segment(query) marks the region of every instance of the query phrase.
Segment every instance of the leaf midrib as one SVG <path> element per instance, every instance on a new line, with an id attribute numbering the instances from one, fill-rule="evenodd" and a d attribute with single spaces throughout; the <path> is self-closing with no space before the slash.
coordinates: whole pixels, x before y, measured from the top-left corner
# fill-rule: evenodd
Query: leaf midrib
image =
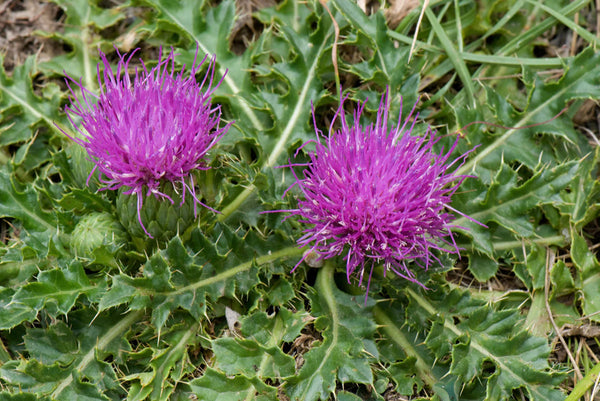
<path id="1" fill-rule="evenodd" d="M 4 92 L 18 104 L 31 114 L 38 120 L 42 120 L 51 128 L 59 132 L 60 132 L 53 123 L 53 122 L 33 107 L 26 101 L 23 99 L 28 97 L 26 93 L 21 97 L 7 87 L 0 83 L 0 92 Z"/>
<path id="2" fill-rule="evenodd" d="M 181 294 L 222 281 L 241 272 L 249 269 L 252 266 L 253 262 L 252 260 L 240 264 L 232 268 L 211 277 L 188 285 L 180 288 L 174 291 L 160 292 L 157 294 L 169 296 Z M 259 257 L 255 259 L 257 265 L 262 265 L 280 259 L 284 259 L 301 255 L 305 249 L 294 246 L 281 249 L 281 250 Z"/>
<path id="3" fill-rule="evenodd" d="M 469 346 L 497 363 L 502 371 L 507 373 L 521 383 L 523 382 L 523 378 L 516 373 L 505 364 L 494 354 L 489 352 L 485 347 L 478 343 L 476 338 L 472 336 L 469 336 L 470 339 Z M 425 299 L 416 293 L 411 288 L 407 287 L 406 288 L 407 293 L 425 310 L 432 315 L 436 315 L 438 314 L 433 306 Z M 444 317 L 444 326 L 449 329 L 458 336 L 465 334 L 453 323 L 446 317 Z M 535 399 L 544 399 L 544 395 L 537 390 L 537 386 L 529 385 L 528 388 L 536 395 Z"/>
<path id="4" fill-rule="evenodd" d="M 96 350 L 104 350 L 108 344 L 116 338 L 124 331 L 128 329 L 143 316 L 143 310 L 131 312 L 127 315 L 118 323 L 111 328 L 104 334 L 97 338 L 97 342 L 95 346 L 91 347 L 89 351 L 83 356 L 80 362 L 72 371 L 82 373 L 85 369 L 94 359 Z M 60 381 L 57 387 L 53 392 L 51 397 L 54 399 L 61 399 L 57 397 L 73 382 L 74 378 L 73 373 L 70 373 L 67 377 Z"/>
<path id="5" fill-rule="evenodd" d="M 516 203 L 519 203 L 531 197 L 536 197 L 542 200 L 542 197 L 535 192 L 538 190 L 546 186 L 553 181 L 559 177 L 554 177 L 552 180 L 539 183 L 531 190 L 526 191 L 524 194 L 518 197 L 511 197 L 508 201 L 501 203 L 497 204 L 479 212 L 474 213 L 469 216 L 472 219 L 478 220 L 478 217 L 486 215 L 495 214 L 497 215 L 496 211 Z M 464 216 L 453 221 L 452 225 L 461 225 L 465 223 L 468 219 Z M 532 178 L 522 185 L 525 186 L 533 180 L 536 179 L 542 179 L 542 172 L 538 172 L 540 173 Z M 520 187 L 516 189 L 523 188 Z"/>
<path id="6" fill-rule="evenodd" d="M 331 315 L 331 321 L 330 326 L 332 329 L 331 342 L 325 353 L 325 355 L 318 367 L 308 379 L 301 397 L 299 398 L 303 400 L 307 399 L 307 394 L 312 387 L 312 383 L 317 374 L 320 374 L 325 364 L 329 359 L 331 354 L 337 346 L 338 342 L 340 321 L 331 284 L 334 283 L 333 272 L 336 266 L 330 261 L 326 262 L 318 276 L 316 285 L 321 290 L 320 296 L 325 299 L 328 308 Z"/>
<path id="7" fill-rule="evenodd" d="M 85 293 L 90 290 L 94 290 L 98 288 L 95 286 L 83 286 L 76 289 L 70 290 L 63 290 L 51 292 L 50 294 L 46 293 L 43 293 L 36 296 L 23 297 L 17 296 L 19 303 L 24 303 L 23 301 L 35 300 L 41 298 L 47 299 L 49 295 L 56 296 L 67 295 L 71 295 L 75 293 Z M 50 284 L 52 283 L 38 282 L 40 284 Z M 24 287 L 22 288 L 26 290 L 28 288 Z"/>
<path id="8" fill-rule="evenodd" d="M 503 135 L 472 158 L 460 168 L 456 170 L 455 175 L 464 175 L 475 168 L 475 165 L 503 144 L 516 132 L 524 127 L 525 123 L 529 122 L 535 115 L 545 108 L 556 99 L 560 97 L 578 81 L 574 81 L 571 84 L 556 92 L 554 96 L 552 96 L 533 110 L 527 110 L 522 114 L 525 116 L 514 125 L 515 128 L 510 129 Z"/>
<path id="9" fill-rule="evenodd" d="M 36 214 L 32 213 L 11 191 L 7 191 L 7 195 L 18 205 L 20 206 L 20 211 L 29 217 L 33 220 L 44 226 L 49 230 L 55 230 L 55 227 L 42 218 Z M 12 180 L 8 179 L 10 185 L 13 185 Z"/>

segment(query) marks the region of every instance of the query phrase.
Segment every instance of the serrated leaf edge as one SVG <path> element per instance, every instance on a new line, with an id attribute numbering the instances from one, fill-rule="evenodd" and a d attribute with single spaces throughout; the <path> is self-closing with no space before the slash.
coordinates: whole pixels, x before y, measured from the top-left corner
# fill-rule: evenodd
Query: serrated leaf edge
<path id="1" fill-rule="evenodd" d="M 127 315 L 118 323 L 109 330 L 102 336 L 97 339 L 97 344 L 88 351 L 83 357 L 78 365 L 72 370 L 75 372 L 82 372 L 92 361 L 95 358 L 96 350 L 104 350 L 108 344 L 129 328 L 143 316 L 144 311 L 133 311 Z M 58 400 L 58 396 L 73 382 L 74 377 L 72 373 L 60 382 L 53 392 L 51 397 Z"/>

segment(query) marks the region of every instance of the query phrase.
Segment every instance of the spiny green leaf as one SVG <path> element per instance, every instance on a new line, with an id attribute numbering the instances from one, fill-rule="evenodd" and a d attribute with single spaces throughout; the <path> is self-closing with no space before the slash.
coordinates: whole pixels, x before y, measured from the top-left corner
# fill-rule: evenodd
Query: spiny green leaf
<path id="1" fill-rule="evenodd" d="M 559 260 L 552 268 L 550 274 L 553 285 L 552 290 L 554 296 L 558 297 L 574 291 L 575 287 L 575 283 L 569 269 L 563 261 Z"/>
<path id="2" fill-rule="evenodd" d="M 93 282 L 88 278 L 79 262 L 72 262 L 67 269 L 55 269 L 39 272 L 37 281 L 31 282 L 19 288 L 3 306 L 0 310 L 0 328 L 6 329 L 11 328 L 25 320 L 33 320 L 39 311 L 44 309 L 53 317 L 63 314 L 67 314 L 81 295 L 85 295 L 91 300 L 95 300 L 97 296 L 105 290 L 106 285 L 103 281 Z"/>
<path id="3" fill-rule="evenodd" d="M 33 394 L 21 393 L 15 393 L 13 394 L 5 392 L 0 392 L 0 401 L 47 401 L 49 398 Z"/>
<path id="4" fill-rule="evenodd" d="M 97 34 L 96 30 L 108 28 L 126 17 L 118 8 L 102 8 L 98 6 L 98 1 L 90 1 L 82 2 L 75 0 L 51 0 L 64 10 L 66 17 L 64 21 L 64 29 L 60 32 L 39 32 L 39 34 L 67 44 L 73 49 L 67 54 L 58 56 L 46 62 L 40 64 L 40 68 L 61 76 L 65 73 L 76 81 L 82 80 L 85 87 L 91 90 L 97 87 L 96 75 L 97 49 L 103 44 L 109 45 L 110 41 Z"/>
<path id="5" fill-rule="evenodd" d="M 288 148 L 298 140 L 305 141 L 314 138 L 313 128 L 309 125 L 311 101 L 316 106 L 326 94 L 318 73 L 319 65 L 332 43 L 334 32 L 330 18 L 321 7 L 315 6 L 314 10 L 307 6 L 297 4 L 292 1 L 286 1 L 275 8 L 262 10 L 257 16 L 266 23 L 272 24 L 274 28 L 264 32 L 256 46 L 256 52 L 261 55 L 270 54 L 274 48 L 276 52 L 262 64 L 252 67 L 263 84 L 255 87 L 255 95 L 266 105 L 273 120 L 273 128 L 266 132 L 258 130 L 253 132 L 261 145 L 265 158 L 261 168 L 269 169 L 281 162 L 281 157 Z M 227 199 L 221 210 L 220 221 L 226 221 L 250 196 L 257 189 L 253 183 L 231 199 Z"/>
<path id="6" fill-rule="evenodd" d="M 387 370 L 396 383 L 396 391 L 403 395 L 410 396 L 415 392 L 415 388 L 419 392 L 422 387 L 422 381 L 415 373 L 417 370 L 416 365 L 416 358 L 412 357 L 408 357 L 403 361 L 391 364 Z"/>
<path id="7" fill-rule="evenodd" d="M 564 396 L 561 391 L 554 389 L 562 380 L 562 376 L 556 372 L 551 371 L 548 363 L 549 347 L 545 339 L 533 336 L 521 328 L 519 312 L 514 310 L 495 311 L 488 306 L 482 306 L 467 315 L 456 309 L 441 292 L 427 299 L 420 294 L 409 289 L 408 293 L 415 302 L 434 317 L 434 324 L 427 338 L 426 342 L 439 357 L 446 354 L 451 350 L 452 359 L 450 372 L 458 376 L 464 382 L 470 382 L 476 377 L 481 377 L 486 361 L 493 363 L 486 385 L 486 398 L 502 400 L 509 399 L 514 389 L 523 387 L 533 400 L 562 400 Z M 459 319 L 457 324 L 452 319 Z"/>
<path id="8" fill-rule="evenodd" d="M 285 387 L 288 396 L 293 400 L 312 400 L 327 399 L 334 390 L 337 379 L 343 383 L 351 382 L 372 384 L 373 376 L 369 363 L 370 358 L 367 354 L 367 348 L 375 329 L 373 322 L 367 318 L 372 302 L 365 305 L 358 299 L 342 292 L 335 287 L 333 273 L 334 265 L 328 261 L 320 271 L 317 278 L 317 285 L 318 293 L 310 293 L 313 316 L 317 317 L 315 328 L 322 330 L 323 342 L 309 351 L 304 356 L 305 362 L 299 372 L 288 380 Z"/>
<path id="9" fill-rule="evenodd" d="M 12 217 L 20 220 L 26 230 L 38 232 L 48 231 L 53 232 L 56 230 L 56 217 L 53 213 L 42 209 L 36 191 L 30 186 L 25 186 L 18 181 L 15 176 L 2 169 L 0 172 L 0 217 Z"/>
<path id="10" fill-rule="evenodd" d="M 261 381 L 255 378 L 250 379 L 240 375 L 230 378 L 225 374 L 211 368 L 208 368 L 202 377 L 195 379 L 189 383 L 198 400 L 207 401 L 211 401 L 217 399 L 227 401 L 241 401 L 247 398 L 264 401 L 277 399 L 277 392 L 274 387 L 268 386 Z"/>
<path id="11" fill-rule="evenodd" d="M 496 275 L 499 266 L 497 261 L 484 254 L 475 251 L 469 255 L 468 264 L 469 270 L 473 275 L 479 282 L 485 282 Z"/>
<path id="12" fill-rule="evenodd" d="M 113 284 L 100 301 L 100 311 L 128 302 L 131 309 L 152 307 L 152 322 L 160 330 L 172 311 L 179 307 L 187 311 L 200 322 L 206 312 L 207 298 L 214 301 L 223 296 L 234 297 L 236 293 L 246 294 L 258 281 L 257 265 L 267 265 L 281 258 L 293 257 L 301 253 L 295 246 L 286 248 L 280 247 L 280 251 L 268 253 L 276 244 L 285 245 L 286 241 L 276 241 L 273 237 L 268 244 L 253 233 L 248 233 L 244 240 L 224 226 L 217 228 L 213 238 L 208 238 L 198 230 L 193 231 L 190 239 L 186 244 L 189 248 L 185 248 L 179 237 L 175 237 L 168 245 L 167 249 L 156 253 L 145 264 L 143 277 L 134 278 L 124 275 L 113 277 Z M 256 252 L 261 249 L 265 251 L 264 256 L 255 260 Z"/>
<path id="13" fill-rule="evenodd" d="M 48 365 L 43 365 L 35 360 L 31 360 L 19 367 L 11 362 L 0 368 L 0 377 L 9 382 L 18 383 L 20 388 L 39 394 L 49 394 L 52 390 L 55 383 L 67 379 L 69 373 L 67 369 L 61 368 L 58 364 Z M 88 382 L 82 382 L 77 372 L 73 372 L 78 377 L 70 382 L 69 387 L 64 390 L 61 394 L 72 399 L 91 401 L 103 401 L 110 400 L 95 386 Z"/>
<path id="14" fill-rule="evenodd" d="M 47 361 L 43 364 L 36 359 L 29 359 L 21 362 L 12 361 L 3 365 L 0 369 L 0 377 L 8 386 L 39 394 L 48 395 L 54 399 L 64 399 L 65 395 L 74 399 L 87 399 L 103 400 L 108 399 L 106 394 L 118 394 L 122 392 L 116 379 L 115 373 L 110 365 L 103 361 L 104 355 L 113 355 L 116 359 L 120 353 L 130 350 L 129 343 L 121 337 L 142 317 L 142 312 L 133 312 L 123 317 L 102 315 L 95 317 L 91 310 L 83 309 L 69 314 L 72 337 L 61 345 L 48 345 L 56 335 L 57 330 L 64 336 L 69 337 L 69 331 L 60 324 L 56 329 L 50 328 L 44 331 L 33 331 L 37 335 L 46 337 L 30 344 L 34 345 L 33 352 Z M 52 355 L 58 356 L 57 346 L 75 358 L 68 364 L 64 365 L 58 362 L 64 358 L 59 356 L 57 361 L 51 362 Z M 54 347 L 53 351 L 48 347 Z M 94 324 L 90 325 L 91 320 Z"/>
<path id="15" fill-rule="evenodd" d="M 544 168 L 540 166 L 530 179 L 523 183 L 515 171 L 506 164 L 502 164 L 488 188 L 479 180 L 467 180 L 463 186 L 464 193 L 456 194 L 453 198 L 453 206 L 472 218 L 484 224 L 496 223 L 502 228 L 507 228 L 516 239 L 536 237 L 535 227 L 530 214 L 535 207 L 556 202 L 562 202 L 559 192 L 571 184 L 578 169 L 578 163 L 573 161 L 562 164 L 552 168 Z M 494 244 L 492 237 L 494 226 L 488 227 L 483 227 L 464 217 L 460 217 L 453 224 L 469 228 L 468 235 L 473 237 L 473 242 L 476 248 L 490 256 L 494 253 Z"/>
<path id="16" fill-rule="evenodd" d="M 371 53 L 368 59 L 349 66 L 350 71 L 356 74 L 363 80 L 375 82 L 382 87 L 388 85 L 394 89 L 402 86 L 408 67 L 408 46 L 396 47 L 394 42 L 387 34 L 387 25 L 383 13 L 379 12 L 369 17 L 353 2 L 346 0 L 335 0 L 334 3 L 336 8 L 351 25 L 353 29 L 349 32 L 353 35 L 360 34 L 366 36 L 370 46 L 364 46 L 365 54 Z M 415 99 L 412 94 L 402 91 L 402 95 L 406 98 L 409 94 L 408 103 L 413 104 Z M 417 85 L 412 88 L 416 90 Z"/>
<path id="17" fill-rule="evenodd" d="M 204 3 L 192 4 L 183 1 L 143 0 L 142 3 L 151 6 L 157 13 L 156 17 L 149 21 L 145 28 L 152 31 L 155 36 L 163 31 L 176 32 L 192 43 L 191 48 L 182 49 L 182 57 L 191 60 L 194 54 L 196 44 L 202 55 L 216 55 L 220 75 L 226 74 L 222 85 L 217 93 L 220 98 L 230 103 L 230 110 L 233 114 L 233 118 L 243 131 L 264 131 L 269 127 L 264 123 L 265 115 L 260 109 L 265 108 L 265 104 L 249 94 L 245 94 L 250 84 L 250 56 L 248 51 L 242 56 L 235 56 L 229 49 L 229 35 L 235 21 L 235 5 L 233 1 L 225 1 L 213 8 L 206 7 Z"/>
<path id="18" fill-rule="evenodd" d="M 600 309 L 600 293 L 598 289 L 600 285 L 600 265 L 594 255 L 589 249 L 585 239 L 574 230 L 571 233 L 572 238 L 571 255 L 573 262 L 579 271 L 579 280 L 578 287 L 582 290 L 581 298 L 583 314 L 587 316 L 592 320 L 597 322 L 600 321 L 600 315 L 597 313 Z"/>
<path id="19" fill-rule="evenodd" d="M 596 147 L 593 153 L 585 156 L 581 162 L 577 173 L 571 186 L 571 190 L 567 192 L 561 192 L 561 196 L 564 201 L 556 205 L 561 214 L 569 216 L 570 225 L 578 230 L 582 228 L 597 217 L 600 211 L 600 182 L 597 178 L 597 172 L 600 161 L 600 147 Z"/>
<path id="20" fill-rule="evenodd" d="M 251 377 L 259 373 L 261 377 L 275 379 L 293 375 L 295 370 L 294 360 L 291 356 L 284 354 L 278 347 L 266 347 L 253 340 L 247 340 L 228 338 L 219 338 L 212 341 L 212 348 L 216 358 L 216 363 L 215 367 L 223 371 L 229 375 L 235 375 L 240 374 L 247 377 Z"/>
<path id="21" fill-rule="evenodd" d="M 32 127 L 39 122 L 43 122 L 47 128 L 54 130 L 53 121 L 60 120 L 59 111 L 59 92 L 55 91 L 49 100 L 38 96 L 33 89 L 32 78 L 37 73 L 35 58 L 31 56 L 26 59 L 24 64 L 16 67 L 10 76 L 6 75 L 4 68 L 0 67 L 0 129 L 1 134 L 0 145 L 6 145 L 30 141 L 34 134 Z M 0 66 L 4 59 L 0 56 Z"/>
<path id="22" fill-rule="evenodd" d="M 77 342 L 72 332 L 65 323 L 59 320 L 56 324 L 46 329 L 39 329 L 33 328 L 29 330 L 24 338 L 25 345 L 31 357 L 45 364 L 51 364 L 57 362 L 62 366 L 69 365 L 77 357 Z"/>
<path id="23" fill-rule="evenodd" d="M 195 368 L 190 362 L 187 353 L 188 348 L 197 342 L 196 335 L 199 329 L 198 325 L 192 323 L 189 319 L 170 327 L 168 331 L 162 333 L 161 339 L 166 347 L 151 347 L 145 348 L 137 353 L 131 353 L 130 362 L 135 363 L 139 357 L 143 371 L 128 374 L 123 380 L 131 383 L 132 389 L 128 395 L 128 400 L 170 400 L 176 385 L 182 380 L 185 374 L 192 373 Z"/>
<path id="24" fill-rule="evenodd" d="M 592 48 L 588 48 L 576 57 L 567 66 L 565 74 L 556 82 L 545 83 L 538 77 L 533 87 L 526 110 L 517 113 L 498 93 L 487 87 L 488 103 L 502 124 L 513 128 L 498 136 L 480 139 L 479 143 L 483 144 L 459 171 L 464 174 L 474 170 L 481 175 L 487 175 L 485 169 L 496 171 L 504 160 L 509 162 L 517 161 L 533 169 L 540 162 L 540 146 L 533 140 L 539 132 L 562 138 L 565 146 L 575 148 L 570 152 L 582 156 L 588 153 L 590 148 L 582 135 L 574 129 L 572 124 L 566 116 L 556 117 L 570 100 L 586 98 L 597 98 L 600 94 L 600 56 Z M 560 162 L 564 156 L 561 147 L 552 146 L 553 142 L 542 141 L 543 146 L 542 161 Z"/>
<path id="25" fill-rule="evenodd" d="M 4 285 L 8 287 L 15 288 L 24 283 L 41 269 L 46 269 L 49 262 L 45 257 L 39 257 L 33 249 L 21 242 L 10 247 L 2 256 L 0 263 L 0 285 Z"/>
<path id="26" fill-rule="evenodd" d="M 275 315 L 269 316 L 264 312 L 256 312 L 241 318 L 241 330 L 244 336 L 251 338 L 262 344 L 266 344 L 273 341 L 276 345 L 279 341 L 288 342 L 292 342 L 295 338 L 299 336 L 301 331 L 311 318 L 309 314 L 303 310 L 293 312 L 281 306 Z"/>
<path id="27" fill-rule="evenodd" d="M 347 391 L 341 391 L 336 394 L 336 399 L 340 401 L 360 401 L 364 399 L 360 397 L 359 396 L 354 394 Z"/>
<path id="28" fill-rule="evenodd" d="M 259 140 L 268 156 L 264 167 L 274 167 L 280 160 L 280 156 L 288 144 L 294 143 L 298 139 L 311 139 L 315 136 L 310 125 L 310 103 L 318 104 L 324 93 L 320 79 L 317 75 L 319 63 L 332 42 L 333 30 L 331 22 L 322 9 L 311 10 L 307 7 L 298 7 L 289 0 L 275 9 L 263 10 L 260 15 L 267 14 L 279 29 L 281 36 L 273 37 L 274 31 L 264 36 L 260 46 L 267 47 L 273 42 L 283 42 L 287 45 L 285 57 L 270 65 L 254 68 L 264 79 L 273 78 L 285 86 L 277 91 L 267 86 L 261 89 L 260 96 L 266 100 L 275 118 L 275 136 L 271 137 L 260 136 Z M 315 29 L 311 28 L 309 21 L 316 19 Z M 293 14 L 293 20 L 288 23 L 283 22 Z"/>

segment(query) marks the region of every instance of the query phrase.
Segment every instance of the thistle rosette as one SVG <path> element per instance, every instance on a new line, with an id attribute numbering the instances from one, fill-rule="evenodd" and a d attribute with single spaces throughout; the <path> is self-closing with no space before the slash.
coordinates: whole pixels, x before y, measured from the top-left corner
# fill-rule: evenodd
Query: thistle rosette
<path id="1" fill-rule="evenodd" d="M 428 127 L 424 136 L 411 135 L 417 119 L 413 109 L 403 123 L 400 115 L 397 126 L 388 127 L 390 96 L 388 91 L 381 99 L 375 124 L 361 125 L 360 121 L 366 102 L 358 105 L 354 112 L 352 125 L 347 124 L 342 100 L 329 129 L 330 135 L 325 137 L 315 124 L 317 138 L 314 151 L 310 153 L 310 160 L 302 178 L 296 177 L 296 182 L 303 195 L 298 202 L 298 208 L 286 211 L 300 217 L 300 222 L 309 225 L 297 242 L 301 247 L 308 247 L 305 258 L 312 253 L 317 255 L 317 260 L 344 254 L 348 283 L 354 274 L 358 275 L 360 286 L 368 268 L 367 295 L 373 268 L 377 262 L 384 265 L 384 272 L 391 271 L 401 277 L 421 285 L 407 263 L 411 261 L 426 269 L 434 262 L 441 263 L 433 250 L 456 254 L 460 253 L 451 232 L 453 212 L 461 214 L 449 205 L 453 194 L 467 176 L 457 175 L 453 172 L 461 165 L 468 152 L 449 162 L 458 142 L 458 136 L 450 148 L 436 153 L 434 146 L 440 138 Z M 342 128 L 334 130 L 334 124 L 339 124 Z"/>
<path id="2" fill-rule="evenodd" d="M 186 74 L 185 64 L 179 72 L 175 72 L 175 55 L 172 50 L 164 60 L 161 48 L 157 65 L 148 69 L 142 60 L 141 69 L 135 68 L 133 75 L 129 75 L 129 65 L 136 51 L 127 55 L 118 53 L 119 59 L 115 72 L 104 53 L 100 52 L 101 61 L 97 66 L 100 94 L 96 95 L 79 82 L 67 76 L 71 102 L 65 109 L 71 123 L 80 135 L 74 136 L 62 131 L 86 150 L 95 165 L 88 177 L 88 182 L 96 170 L 100 171 L 99 180 L 105 186 L 100 190 L 119 190 L 122 195 L 135 195 L 138 221 L 146 235 L 152 238 L 142 221 L 143 198 L 150 196 L 176 204 L 163 188 L 170 185 L 181 198 L 180 207 L 185 201 L 187 192 L 193 200 L 195 216 L 198 204 L 206 207 L 196 195 L 193 172 L 197 170 L 209 169 L 204 159 L 207 153 L 227 131 L 231 123 L 220 126 L 221 108 L 211 104 L 212 96 L 224 77 L 214 86 L 215 58 L 210 59 L 207 70 L 201 83 L 195 79 L 207 57 L 197 63 L 197 51 L 192 66 Z"/>

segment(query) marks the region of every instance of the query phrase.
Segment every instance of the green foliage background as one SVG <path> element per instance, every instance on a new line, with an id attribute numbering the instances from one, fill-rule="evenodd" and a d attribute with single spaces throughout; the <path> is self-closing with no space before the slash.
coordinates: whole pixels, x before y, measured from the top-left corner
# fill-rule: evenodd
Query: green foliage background
<path id="1" fill-rule="evenodd" d="M 395 29 L 389 27 L 381 10 L 368 16 L 352 0 L 286 1 L 253 14 L 260 28 L 241 54 L 233 53 L 230 40 L 238 17 L 234 1 L 133 0 L 109 7 L 98 1 L 53 0 L 64 12 L 64 28 L 59 32 L 37 32 L 70 50 L 42 63 L 32 56 L 9 73 L 0 68 L 0 214 L 11 227 L 7 240 L 0 246 L 0 400 L 388 400 L 403 396 L 423 400 L 550 400 L 579 399 L 594 383 L 593 359 L 583 359 L 576 377 L 572 363 L 550 354 L 563 324 L 593 326 L 600 321 L 600 266 L 594 254 L 599 206 L 597 126 L 573 122 L 586 100 L 600 98 L 600 65 L 594 21 L 584 18 L 597 13 L 589 0 L 431 1 L 410 11 Z M 386 86 L 394 96 L 391 115 L 406 114 L 418 99 L 422 122 L 414 129 L 418 135 L 429 123 L 445 136 L 439 146 L 463 135 L 457 154 L 476 147 L 458 172 L 471 175 L 453 199 L 452 207 L 487 225 L 486 229 L 461 216 L 455 222 L 462 259 L 443 258 L 444 265 L 420 273 L 428 291 L 377 270 L 366 303 L 363 290 L 345 282 L 344 261 L 334 259 L 317 268 L 304 264 L 290 273 L 304 251 L 294 244 L 303 227 L 296 221 L 260 211 L 289 208 L 297 194 L 282 195 L 294 178 L 280 168 L 302 143 L 313 138 L 311 101 L 322 128 L 337 106 L 340 84 L 353 102 L 368 99 L 367 114 L 373 115 Z M 178 63 L 190 65 L 196 52 L 216 55 L 220 74 L 228 72 L 214 99 L 235 123 L 210 156 L 212 170 L 199 172 L 196 178 L 205 201 L 222 214 L 203 210 L 193 226 L 165 241 L 155 242 L 127 234 L 128 221 L 118 237 L 100 235 L 100 243 L 88 248 L 77 248 L 71 234 L 83 218 L 93 212 L 117 228 L 117 194 L 99 191 L 97 179 L 85 184 L 92 163 L 54 125 L 70 129 L 62 108 L 68 101 L 62 80 L 63 72 L 95 89 L 98 48 L 115 55 L 114 45 L 123 52 L 139 46 L 146 63 L 156 59 L 158 46 L 176 49 Z M 551 56 L 555 42 L 576 35 L 577 42 L 567 55 Z M 574 387 L 573 377 L 585 378 Z"/>

